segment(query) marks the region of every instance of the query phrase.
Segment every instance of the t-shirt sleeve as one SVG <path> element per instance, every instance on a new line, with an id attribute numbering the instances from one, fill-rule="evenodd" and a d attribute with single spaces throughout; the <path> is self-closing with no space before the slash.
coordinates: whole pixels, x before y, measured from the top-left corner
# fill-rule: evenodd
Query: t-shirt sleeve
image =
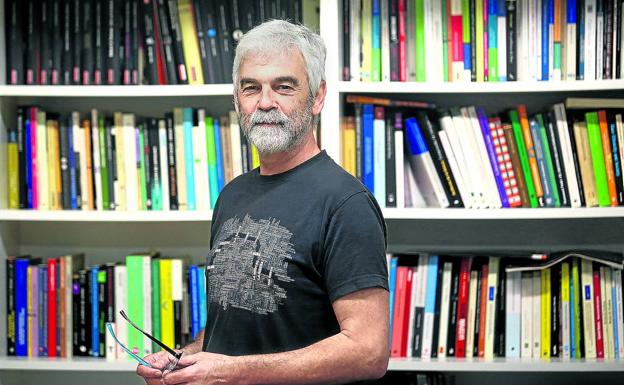
<path id="1" fill-rule="evenodd" d="M 330 217 L 325 234 L 323 252 L 323 266 L 325 283 L 332 303 L 343 296 L 365 288 L 379 287 L 388 290 L 388 272 L 385 254 L 386 240 L 385 222 L 379 208 L 372 198 L 365 190 L 352 195 L 342 202 Z"/>

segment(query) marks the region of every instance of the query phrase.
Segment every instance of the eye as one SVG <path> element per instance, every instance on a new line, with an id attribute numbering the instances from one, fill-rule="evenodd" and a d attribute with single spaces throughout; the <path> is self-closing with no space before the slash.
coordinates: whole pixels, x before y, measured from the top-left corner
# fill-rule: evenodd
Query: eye
<path id="1" fill-rule="evenodd" d="M 294 90 L 294 88 L 289 84 L 283 83 L 285 84 L 280 84 L 276 87 L 278 91 L 285 92 L 295 91 Z"/>
<path id="2" fill-rule="evenodd" d="M 259 87 L 256 85 L 244 85 L 241 90 L 242 92 L 247 94 L 255 92 Z"/>

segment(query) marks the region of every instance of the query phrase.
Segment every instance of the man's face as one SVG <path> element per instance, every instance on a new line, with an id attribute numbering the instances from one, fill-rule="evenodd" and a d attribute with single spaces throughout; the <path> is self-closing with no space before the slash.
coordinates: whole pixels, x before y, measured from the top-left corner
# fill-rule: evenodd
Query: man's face
<path id="1" fill-rule="evenodd" d="M 239 68 L 239 81 L 237 95 L 237 110 L 241 127 L 251 143 L 255 145 L 261 154 L 271 154 L 286 151 L 301 143 L 308 133 L 315 108 L 314 98 L 309 95 L 309 88 L 302 55 L 297 51 L 277 53 L 249 54 L 243 60 Z"/>

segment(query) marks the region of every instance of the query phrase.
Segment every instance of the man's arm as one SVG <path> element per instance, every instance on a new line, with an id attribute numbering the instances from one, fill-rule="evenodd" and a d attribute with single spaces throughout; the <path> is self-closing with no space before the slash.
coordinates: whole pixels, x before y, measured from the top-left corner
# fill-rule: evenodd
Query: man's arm
<path id="1" fill-rule="evenodd" d="M 388 292 L 381 288 L 370 288 L 351 293 L 337 300 L 333 304 L 335 314 L 340 326 L 340 332 L 305 348 L 281 353 L 232 357 L 209 353 L 200 353 L 182 358 L 180 365 L 188 367 L 164 375 L 164 384 L 193 383 L 210 384 L 220 382 L 232 384 L 334 384 L 381 377 L 386 372 L 389 356 L 388 335 L 389 331 Z"/>

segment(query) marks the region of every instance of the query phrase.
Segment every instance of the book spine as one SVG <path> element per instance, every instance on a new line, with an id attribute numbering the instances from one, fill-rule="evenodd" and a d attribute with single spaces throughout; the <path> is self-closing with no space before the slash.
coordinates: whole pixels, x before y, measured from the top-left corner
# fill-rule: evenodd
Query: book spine
<path id="1" fill-rule="evenodd" d="M 622 175 L 622 160 L 620 156 L 620 146 L 623 145 L 618 139 L 617 130 L 617 125 L 613 116 L 611 115 L 608 122 L 609 136 L 611 146 L 613 166 L 615 181 L 617 201 L 618 205 L 624 204 L 624 179 Z"/>
<path id="2" fill-rule="evenodd" d="M 456 357 L 461 358 L 466 356 L 466 339 L 468 307 L 468 296 L 470 272 L 470 268 L 472 260 L 470 257 L 464 257 L 461 262 L 459 281 L 459 286 L 457 310 L 456 337 L 455 348 L 456 346 Z"/>
<path id="3" fill-rule="evenodd" d="M 603 153 L 607 182 L 610 204 L 612 206 L 618 206 L 618 196 L 616 186 L 614 166 L 612 149 L 606 111 L 604 110 L 598 110 L 598 117 L 601 141 L 603 148 Z"/>
<path id="4" fill-rule="evenodd" d="M 561 139 L 558 134 L 555 127 L 556 122 L 556 118 L 552 111 L 547 115 L 549 119 L 545 122 L 546 138 L 550 151 L 554 174 L 556 183 L 555 183 L 560 201 L 560 205 L 564 207 L 570 207 L 571 205 L 568 189 L 568 184 L 564 168 L 562 152 Z"/>
<path id="5" fill-rule="evenodd" d="M 587 133 L 589 142 L 591 158 L 594 173 L 598 203 L 600 207 L 605 207 L 609 206 L 611 201 L 608 184 L 604 156 L 604 151 L 602 141 L 601 129 L 597 112 L 589 112 L 585 114 L 585 118 L 587 126 Z"/>

